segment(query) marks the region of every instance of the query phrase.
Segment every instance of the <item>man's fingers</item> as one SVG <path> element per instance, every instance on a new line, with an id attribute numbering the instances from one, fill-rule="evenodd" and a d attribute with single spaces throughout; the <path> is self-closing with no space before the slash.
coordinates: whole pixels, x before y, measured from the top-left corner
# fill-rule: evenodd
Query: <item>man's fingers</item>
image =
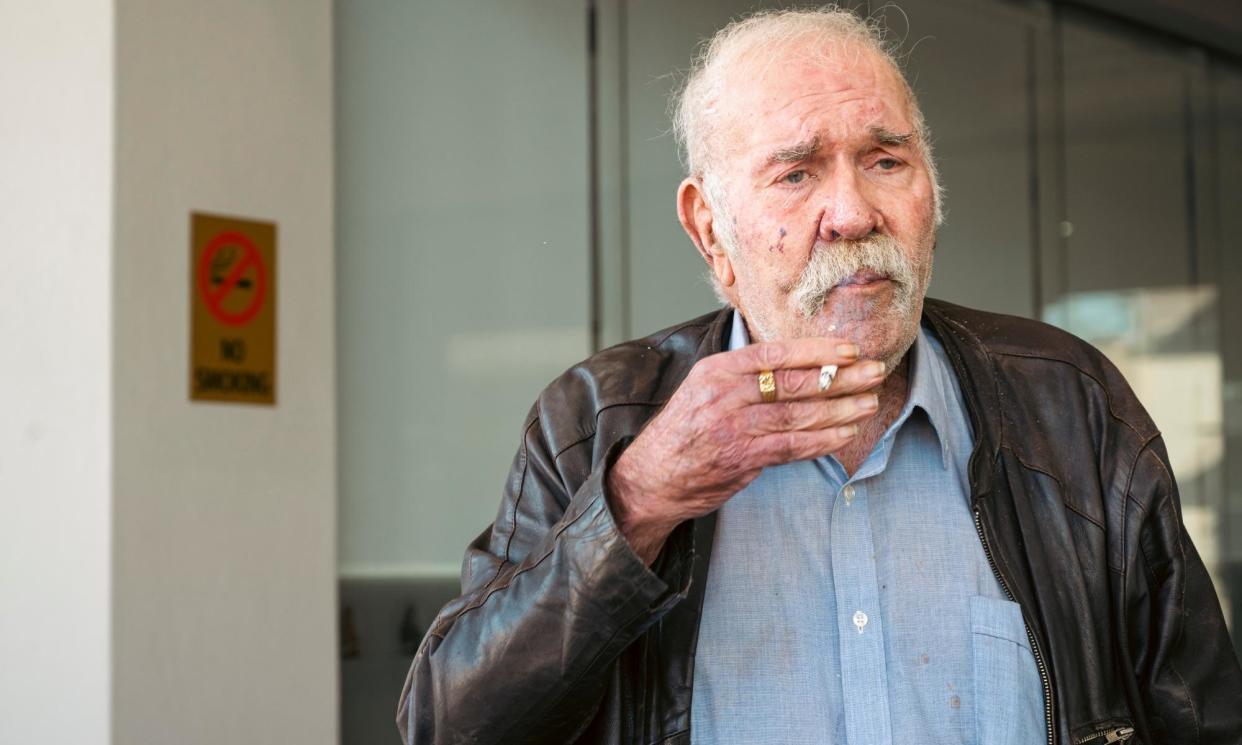
<path id="1" fill-rule="evenodd" d="M 818 368 L 827 364 L 847 365 L 857 361 L 859 353 L 857 346 L 848 340 L 816 337 L 756 343 L 718 356 L 725 371 L 737 374 L 756 373 L 763 370 L 774 370 L 792 368 Z"/>
<path id="2" fill-rule="evenodd" d="M 835 378 L 828 389 L 820 390 L 821 367 L 797 369 L 774 369 L 777 403 L 803 399 L 833 397 L 867 390 L 879 384 L 884 379 L 884 364 L 877 361 L 865 361 L 839 368 Z M 738 376 L 738 383 L 747 403 L 763 402 L 758 380 L 758 373 L 745 373 Z"/>
<path id="3" fill-rule="evenodd" d="M 858 434 L 858 424 L 845 424 L 824 429 L 780 432 L 767 435 L 754 441 L 754 465 L 764 467 L 811 459 L 819 458 L 838 451 L 850 443 Z"/>
<path id="4" fill-rule="evenodd" d="M 789 431 L 806 430 L 819 430 L 859 421 L 873 415 L 878 408 L 878 397 L 873 392 L 827 399 L 811 399 L 752 405 L 746 408 L 750 433 L 757 436 Z"/>

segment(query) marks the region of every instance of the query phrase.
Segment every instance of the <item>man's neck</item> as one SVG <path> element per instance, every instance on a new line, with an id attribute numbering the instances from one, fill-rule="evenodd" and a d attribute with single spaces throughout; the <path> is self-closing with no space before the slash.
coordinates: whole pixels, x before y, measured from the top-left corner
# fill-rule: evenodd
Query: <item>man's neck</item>
<path id="1" fill-rule="evenodd" d="M 879 408 L 875 415 L 860 423 L 859 435 L 847 446 L 834 454 L 836 458 L 843 466 L 848 476 L 852 476 L 860 467 L 887 430 L 898 417 L 908 398 L 911 355 L 908 351 L 896 368 L 875 391 L 879 398 Z"/>

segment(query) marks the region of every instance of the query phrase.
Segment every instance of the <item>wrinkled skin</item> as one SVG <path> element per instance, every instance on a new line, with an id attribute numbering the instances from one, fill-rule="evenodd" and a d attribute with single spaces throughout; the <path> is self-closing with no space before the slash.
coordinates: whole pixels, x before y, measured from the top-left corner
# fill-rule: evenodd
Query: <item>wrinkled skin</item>
<path id="1" fill-rule="evenodd" d="M 857 358 L 847 342 L 840 352 L 836 341 L 814 338 L 751 345 L 743 349 L 711 356 L 697 363 L 668 404 L 619 459 L 609 480 L 619 527 L 641 558 L 651 564 L 667 536 L 680 522 L 711 512 L 756 478 L 764 467 L 815 457 L 837 450 L 859 435 L 855 423 L 874 414 L 879 403 L 875 393 L 860 393 L 883 381 L 883 363 L 849 364 Z M 774 369 L 782 401 L 762 403 L 755 370 Z M 817 390 L 820 364 L 846 365 L 826 394 Z"/>

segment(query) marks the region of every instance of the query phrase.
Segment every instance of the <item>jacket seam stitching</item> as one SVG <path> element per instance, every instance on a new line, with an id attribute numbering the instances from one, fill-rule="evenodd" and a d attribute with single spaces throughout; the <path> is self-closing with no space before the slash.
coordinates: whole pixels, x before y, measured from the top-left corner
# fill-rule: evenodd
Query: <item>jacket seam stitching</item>
<path id="1" fill-rule="evenodd" d="M 553 456 L 554 461 L 559 460 L 562 454 L 575 447 L 581 444 L 589 441 L 595 438 L 597 432 L 594 430 L 589 433 L 574 441 L 566 445 L 556 452 Z"/>
<path id="2" fill-rule="evenodd" d="M 1171 498 L 1173 485 L 1175 482 L 1172 474 L 1162 461 L 1156 454 L 1151 452 L 1149 447 L 1145 445 L 1139 455 L 1139 459 L 1136 459 L 1136 464 L 1144 454 L 1151 454 L 1156 464 L 1164 474 L 1168 482 L 1170 487 L 1164 496 L 1166 499 Z M 1152 506 L 1158 509 L 1160 502 L 1158 502 Z"/>
<path id="3" fill-rule="evenodd" d="M 1177 666 L 1170 662 L 1168 667 L 1181 683 L 1181 689 L 1186 691 L 1186 704 L 1190 706 L 1190 719 L 1195 725 L 1195 743 L 1199 743 L 1200 739 L 1199 728 L 1199 709 L 1195 709 L 1195 699 L 1190 696 L 1190 685 L 1186 685 L 1186 679 L 1181 677 L 1181 673 L 1177 671 Z M 1181 633 L 1177 641 L 1181 642 Z M 1180 604 L 1185 607 L 1185 601 Z"/>
<path id="4" fill-rule="evenodd" d="M 523 437 L 523 470 L 518 495 L 514 502 L 513 519 L 513 529 L 509 534 L 503 563 L 498 567 L 494 576 L 479 592 L 485 593 L 479 601 L 460 610 L 453 618 L 454 623 L 467 613 L 485 605 L 492 595 L 507 588 L 519 576 L 540 566 L 555 551 L 555 544 L 563 533 L 586 514 L 585 509 L 560 528 L 553 537 L 553 545 L 535 563 L 514 572 L 503 585 L 493 586 L 501 577 L 506 566 L 512 566 L 509 557 L 509 550 L 516 528 L 517 507 L 524 492 L 525 479 L 528 463 L 526 440 L 531 428 L 537 423 L 539 410 L 537 405 L 535 417 L 527 427 Z M 560 453 L 595 436 L 594 432 L 589 436 L 581 439 L 561 450 Z"/>
<path id="5" fill-rule="evenodd" d="M 1071 367 L 1081 375 L 1093 381 L 1103 392 L 1108 406 L 1108 410 L 1111 417 L 1124 425 L 1136 435 L 1144 437 L 1143 433 L 1129 420 L 1119 415 L 1114 407 L 1114 398 L 1109 388 L 1093 374 L 1071 361 L 1060 358 L 1012 351 L 994 351 L 995 355 L 1028 359 L 1032 359 L 1061 364 Z"/>
<path id="6" fill-rule="evenodd" d="M 1104 526 L 1099 523 L 1096 519 L 1083 512 L 1068 501 L 1062 500 L 1062 504 L 1068 509 L 1075 514 L 1093 525 L 1103 532 L 1107 532 Z"/>
<path id="7" fill-rule="evenodd" d="M 1055 475 L 1046 470 L 1026 462 L 1019 453 L 1012 448 L 1007 446 L 1006 449 L 1009 450 L 1022 466 L 1031 471 L 1042 474 L 1056 482 L 1062 494 L 1068 493 L 1063 482 Z M 1086 514 L 1065 499 L 1061 499 L 1062 504 L 1069 510 L 1090 523 L 1102 531 L 1106 532 L 1106 527 L 1094 518 Z"/>
<path id="8" fill-rule="evenodd" d="M 1128 543 L 1129 539 L 1128 522 L 1130 518 L 1130 511 L 1126 506 L 1132 502 L 1139 508 L 1140 533 L 1142 524 L 1147 514 L 1137 500 L 1132 498 L 1131 493 L 1134 476 L 1138 466 L 1139 457 L 1136 457 L 1130 467 L 1126 480 L 1121 512 L 1121 539 L 1122 565 L 1120 573 L 1120 583 L 1121 605 L 1119 634 L 1122 643 L 1128 646 L 1130 642 L 1130 630 L 1127 623 L 1129 603 L 1128 586 L 1129 548 Z M 1150 576 L 1154 587 L 1154 576 L 1144 556 L 1142 563 Z M 1143 553 L 1140 535 L 1139 548 L 1135 555 L 1135 563 L 1139 563 L 1139 555 Z M 1125 658 L 1130 659 L 1128 653 Z"/>
<path id="9" fill-rule="evenodd" d="M 1132 491 L 1133 480 L 1138 468 L 1138 465 L 1141 460 L 1144 453 L 1149 451 L 1150 444 L 1160 436 L 1160 432 L 1156 432 L 1145 439 L 1142 443 L 1130 468 L 1125 487 L 1126 500 L 1133 503 L 1139 510 L 1145 521 L 1148 513 L 1147 506 L 1143 504 L 1133 496 Z"/>
<path id="10" fill-rule="evenodd" d="M 1147 550 L 1143 544 L 1142 537 L 1149 515 L 1142 507 L 1138 500 L 1132 498 L 1129 500 L 1139 507 L 1141 515 L 1141 520 L 1139 532 L 1138 550 L 1135 556 L 1141 555 L 1143 560 L 1143 565 L 1146 574 L 1151 584 L 1152 591 L 1154 591 L 1159 583 L 1159 580 L 1155 573 L 1151 559 L 1147 554 Z"/>
<path id="11" fill-rule="evenodd" d="M 534 417 L 523 433 L 522 442 L 522 456 L 523 464 L 522 473 L 518 485 L 518 492 L 514 500 L 510 530 L 506 542 L 503 562 L 492 581 L 488 583 L 489 586 L 497 580 L 501 573 L 501 568 L 506 564 L 510 563 L 510 552 L 513 539 L 516 532 L 519 507 L 525 492 L 526 479 L 529 463 L 529 453 L 528 438 L 533 427 L 538 423 L 541 410 L 537 403 Z"/>
<path id="12" fill-rule="evenodd" d="M 1148 513 L 1145 507 L 1135 498 L 1131 495 L 1127 494 L 1127 501 L 1135 505 L 1135 506 L 1143 517 L 1145 520 Z"/>
<path id="13" fill-rule="evenodd" d="M 667 399 L 663 401 L 648 401 L 618 402 L 609 404 L 602 407 L 595 413 L 595 420 L 597 421 L 600 414 L 606 410 L 611 408 L 623 406 L 661 406 L 667 403 Z M 553 456 L 553 460 L 558 460 L 564 453 L 573 448 L 596 437 L 598 433 L 598 427 L 589 433 L 582 436 L 578 439 L 560 448 Z"/>
<path id="14" fill-rule="evenodd" d="M 483 588 L 480 592 L 486 591 L 486 595 L 478 602 L 463 609 L 454 617 L 454 622 L 468 612 L 481 608 L 495 594 L 508 588 L 516 578 L 537 568 L 555 552 L 555 546 L 564 532 L 574 525 L 587 513 L 585 509 L 570 521 L 559 528 L 553 536 L 551 546 L 533 563 L 513 572 L 504 584 L 492 588 L 491 583 Z M 497 577 L 492 580 L 493 584 L 503 572 L 498 570 Z M 515 565 L 506 561 L 507 566 Z"/>
<path id="15" fill-rule="evenodd" d="M 1201 742 L 1200 719 L 1189 686 L 1173 661 L 1169 660 L 1166 665 L 1180 683 L 1185 695 L 1186 701 L 1192 715 L 1192 722 L 1195 728 L 1195 743 Z M 1168 479 L 1169 489 L 1159 501 L 1155 503 L 1153 512 L 1158 512 L 1159 505 L 1165 501 L 1172 501 L 1174 485 L 1172 475 L 1161 459 L 1150 451 L 1150 444 L 1156 437 L 1151 437 L 1144 445 L 1135 461 L 1135 468 L 1144 455 L 1150 454 Z M 1183 570 L 1178 590 L 1178 617 L 1184 619 L 1186 574 Z M 1182 567 L 1186 565 L 1185 552 L 1179 528 L 1178 532 L 1177 549 L 1181 557 Z M 1184 620 L 1179 624 L 1177 640 L 1173 643 L 1179 647 L 1185 639 L 1185 624 Z M 1151 578 L 1155 581 L 1155 574 L 1150 561 L 1140 542 L 1140 550 L 1144 552 L 1145 563 Z M 1175 511 L 1173 517 L 1180 523 L 1179 517 Z"/>
<path id="16" fill-rule="evenodd" d="M 1169 665 L 1170 669 L 1180 682 L 1186 695 L 1186 700 L 1192 715 L 1192 722 L 1195 727 L 1195 743 L 1201 742 L 1199 716 L 1193 698 L 1190 694 L 1190 688 L 1174 663 L 1170 662 Z M 1179 633 L 1179 644 L 1181 641 L 1182 633 Z"/>

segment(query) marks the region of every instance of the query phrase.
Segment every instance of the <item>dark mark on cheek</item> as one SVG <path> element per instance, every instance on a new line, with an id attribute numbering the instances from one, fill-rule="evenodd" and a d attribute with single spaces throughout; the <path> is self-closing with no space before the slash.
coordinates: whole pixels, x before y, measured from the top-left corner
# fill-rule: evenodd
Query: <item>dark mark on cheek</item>
<path id="1" fill-rule="evenodd" d="M 787 233 L 785 228 L 781 227 L 779 230 L 779 241 L 775 244 L 770 244 L 768 248 L 770 252 L 779 252 L 783 253 L 784 249 L 783 240 Z"/>

